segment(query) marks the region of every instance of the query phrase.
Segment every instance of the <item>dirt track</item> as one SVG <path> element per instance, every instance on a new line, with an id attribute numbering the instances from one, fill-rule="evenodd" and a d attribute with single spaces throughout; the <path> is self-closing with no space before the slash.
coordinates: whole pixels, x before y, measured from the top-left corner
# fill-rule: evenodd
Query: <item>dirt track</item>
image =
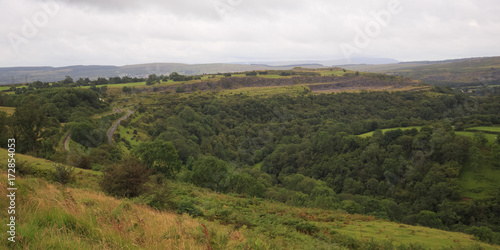
<path id="1" fill-rule="evenodd" d="M 67 133 L 63 140 L 63 147 L 65 151 L 69 151 L 69 146 L 68 144 L 70 136 L 71 135 L 70 131 L 68 132 Z"/>

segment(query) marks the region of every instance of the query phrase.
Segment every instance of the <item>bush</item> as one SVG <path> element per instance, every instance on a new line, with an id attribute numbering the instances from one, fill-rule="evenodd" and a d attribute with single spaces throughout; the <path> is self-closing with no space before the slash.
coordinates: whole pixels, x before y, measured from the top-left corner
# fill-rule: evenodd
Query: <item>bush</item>
<path id="1" fill-rule="evenodd" d="M 64 185 L 73 181 L 74 181 L 74 177 L 73 173 L 74 171 L 74 167 L 56 163 L 53 164 L 55 171 L 55 177 L 56 181 L 57 181 Z"/>
<path id="2" fill-rule="evenodd" d="M 91 164 L 90 157 L 88 156 L 81 156 L 81 158 L 76 167 L 84 169 L 91 169 Z"/>
<path id="3" fill-rule="evenodd" d="M 465 230 L 466 233 L 471 234 L 475 236 L 481 241 L 487 242 L 489 243 L 493 243 L 494 234 L 492 230 L 489 228 L 484 226 L 476 227 L 478 226 L 473 226 Z"/>
<path id="4" fill-rule="evenodd" d="M 177 208 L 177 205 L 174 200 L 174 195 L 173 195 L 171 186 L 167 183 L 165 183 L 165 178 L 161 175 L 154 175 L 156 176 L 151 176 L 154 183 L 152 188 L 143 197 L 144 203 L 159 210 L 173 210 Z"/>
<path id="5" fill-rule="evenodd" d="M 148 180 L 150 173 L 147 167 L 136 159 L 130 157 L 120 164 L 114 165 L 105 170 L 102 178 L 100 182 L 100 186 L 106 193 L 120 197 L 135 197 L 143 194 L 146 190 L 145 184 Z"/>

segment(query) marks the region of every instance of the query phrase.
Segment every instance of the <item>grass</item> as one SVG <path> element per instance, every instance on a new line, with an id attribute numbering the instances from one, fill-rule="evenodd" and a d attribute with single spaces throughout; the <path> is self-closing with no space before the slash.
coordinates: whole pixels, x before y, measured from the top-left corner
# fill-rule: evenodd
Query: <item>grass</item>
<path id="1" fill-rule="evenodd" d="M 469 197 L 475 199 L 479 199 L 492 198 L 496 196 L 500 187 L 500 169 L 493 168 L 488 164 L 481 163 L 477 170 L 475 170 L 465 167 L 465 169 L 461 171 L 461 173 L 459 177 L 462 190 L 461 191 L 461 195 L 464 197 Z M 480 160 L 483 162 L 485 160 Z"/>
<path id="2" fill-rule="evenodd" d="M 1 249 L 62 249 L 128 249 L 132 248 L 155 249 L 205 249 L 207 244 L 199 222 L 189 217 L 165 212 L 160 212 L 142 205 L 137 205 L 125 200 L 121 200 L 106 196 L 100 193 L 86 190 L 71 188 L 65 188 L 58 184 L 54 185 L 38 179 L 17 179 L 16 184 L 19 189 L 25 190 L 24 195 L 18 194 L 19 205 L 16 211 L 16 222 L 17 240 L 16 244 L 9 244 L 4 239 L 0 244 Z M 0 200 L 3 208 L 7 201 L 6 194 L 6 178 L 3 174 L 0 182 L 2 198 Z M 222 226 L 212 223 L 206 223 L 209 229 L 223 232 L 227 230 Z M 7 217 L 2 216 L 1 222 L 7 224 Z M 226 239 L 230 244 L 237 240 Z"/>
<path id="3" fill-rule="evenodd" d="M 396 130 L 398 129 L 407 130 L 415 128 L 415 129 L 420 130 L 421 126 L 412 126 L 408 127 L 399 127 L 384 129 L 382 129 L 382 132 L 385 132 L 391 130 Z M 363 133 L 365 134 L 363 134 L 358 135 L 363 138 L 370 137 L 373 135 L 374 131 L 370 131 L 372 132 Z"/>
<path id="4" fill-rule="evenodd" d="M 496 139 L 497 135 L 493 134 L 484 133 L 485 138 L 488 140 L 487 146 L 488 145 L 490 145 L 494 143 Z M 462 131 L 456 131 L 455 134 L 458 135 L 465 136 L 473 138 L 475 133 L 476 132 Z"/>
<path id="5" fill-rule="evenodd" d="M 10 107 L 0 106 L 0 112 L 4 112 L 8 115 L 10 115 L 14 114 L 15 110 L 15 108 L 14 107 Z"/>
<path id="6" fill-rule="evenodd" d="M 10 86 L 0 86 L 0 91 L 2 91 L 7 90 L 11 88 Z"/>
<path id="7" fill-rule="evenodd" d="M 15 159 L 17 163 L 21 162 L 25 162 L 29 164 L 28 168 L 29 168 L 36 172 L 36 175 L 41 175 L 45 176 L 54 170 L 53 162 L 48 160 L 34 157 L 17 153 L 15 155 Z M 97 187 L 98 180 L 103 173 L 95 171 L 84 169 L 80 169 L 76 168 L 75 171 L 75 178 L 76 182 L 72 186 L 79 187 L 87 189 L 96 189 Z M 0 165 L 7 162 L 8 152 L 6 149 L 0 148 Z M 74 157 L 79 157 L 72 153 L 67 154 L 68 159 L 74 159 Z"/>
<path id="8" fill-rule="evenodd" d="M 134 134 L 134 129 L 132 129 L 128 127 L 124 127 L 120 125 L 119 127 L 118 125 L 117 131 L 119 134 L 121 139 L 124 139 L 129 142 L 132 147 L 138 146 L 140 143 L 148 140 L 148 136 L 137 129 L 137 134 Z M 125 147 L 124 143 L 120 141 L 118 144 L 122 147 L 122 150 L 124 150 L 128 151 L 129 149 Z"/>
<path id="9" fill-rule="evenodd" d="M 461 188 L 460 192 L 462 197 L 468 197 L 474 199 L 482 199 L 493 198 L 497 196 L 500 189 L 500 168 L 493 167 L 491 156 L 491 147 L 481 147 L 481 152 L 476 169 L 474 169 L 470 161 L 464 164 L 459 177 Z"/>
<path id="10" fill-rule="evenodd" d="M 477 126 L 479 127 L 474 127 L 466 129 L 468 131 L 481 131 L 495 133 L 500 133 L 500 126 Z"/>

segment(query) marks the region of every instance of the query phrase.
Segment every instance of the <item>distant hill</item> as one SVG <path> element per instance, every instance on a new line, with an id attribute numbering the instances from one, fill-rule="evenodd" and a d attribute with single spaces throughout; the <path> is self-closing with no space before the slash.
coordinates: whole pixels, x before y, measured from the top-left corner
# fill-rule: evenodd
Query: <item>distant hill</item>
<path id="1" fill-rule="evenodd" d="M 284 66 L 303 65 L 316 64 L 326 66 L 354 65 L 365 64 L 371 65 L 388 64 L 394 64 L 400 62 L 396 60 L 389 58 L 352 58 L 348 59 L 344 59 L 324 60 L 312 60 L 290 61 L 269 61 L 247 62 L 239 62 L 235 64 L 260 64 L 270 66 Z"/>
<path id="2" fill-rule="evenodd" d="M 252 64 L 248 65 L 242 64 L 225 64 L 221 63 L 205 64 L 158 63 L 152 63 L 148 64 L 144 64 L 121 66 L 98 66 L 100 65 L 84 66 L 80 65 L 64 67 L 16 67 L 0 68 L 0 85 L 38 81 L 54 81 L 63 80 L 65 76 L 69 76 L 76 80 L 81 77 L 85 78 L 95 79 L 99 77 L 128 76 L 135 77 L 146 77 L 150 74 L 169 74 L 173 72 L 177 72 L 185 75 L 210 74 L 222 72 L 234 72 L 258 70 L 285 69 L 290 69 L 297 66 L 311 68 L 321 68 L 325 66 L 318 64 L 301 64 L 281 66 L 271 66 L 259 64 Z"/>
<path id="3" fill-rule="evenodd" d="M 119 66 L 104 66 L 98 65 L 84 66 L 80 65 L 63 67 L 12 67 L 0 68 L 0 85 L 38 81 L 54 81 L 63 80 L 66 76 L 70 76 L 75 80 L 81 77 L 84 78 L 96 79 L 98 77 L 128 76 L 133 77 L 146 77 L 150 74 L 169 74 L 173 72 L 177 72 L 186 75 L 211 74 L 216 73 L 249 71 L 256 70 L 291 69 L 294 67 L 317 68 L 322 68 L 326 66 L 331 66 L 349 64 L 380 64 L 397 63 L 397 60 L 384 58 L 354 58 L 349 60 L 345 59 L 341 59 L 325 61 L 295 61 L 255 62 L 225 63 L 197 64 L 167 63 L 155 63 Z"/>
<path id="4" fill-rule="evenodd" d="M 441 61 L 432 61 L 404 62 L 395 64 L 373 65 L 357 65 L 345 66 L 344 68 L 352 70 L 383 73 L 401 75 L 426 82 L 432 84 L 457 85 L 461 85 L 500 84 L 500 57 L 484 57 L 482 58 L 472 58 Z"/>

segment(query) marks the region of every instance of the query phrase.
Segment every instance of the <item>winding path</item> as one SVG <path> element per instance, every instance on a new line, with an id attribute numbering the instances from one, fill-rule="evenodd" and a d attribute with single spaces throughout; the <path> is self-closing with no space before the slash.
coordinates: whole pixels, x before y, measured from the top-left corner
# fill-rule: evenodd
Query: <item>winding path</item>
<path id="1" fill-rule="evenodd" d="M 125 120 L 126 119 L 131 115 L 132 115 L 133 111 L 127 110 L 128 114 L 115 121 L 110 129 L 107 134 L 109 144 L 113 144 L 112 139 L 112 137 L 117 128 L 121 121 Z"/>
<path id="2" fill-rule="evenodd" d="M 68 131 L 63 140 L 63 147 L 65 151 L 69 151 L 69 140 L 71 133 L 71 131 Z"/>

